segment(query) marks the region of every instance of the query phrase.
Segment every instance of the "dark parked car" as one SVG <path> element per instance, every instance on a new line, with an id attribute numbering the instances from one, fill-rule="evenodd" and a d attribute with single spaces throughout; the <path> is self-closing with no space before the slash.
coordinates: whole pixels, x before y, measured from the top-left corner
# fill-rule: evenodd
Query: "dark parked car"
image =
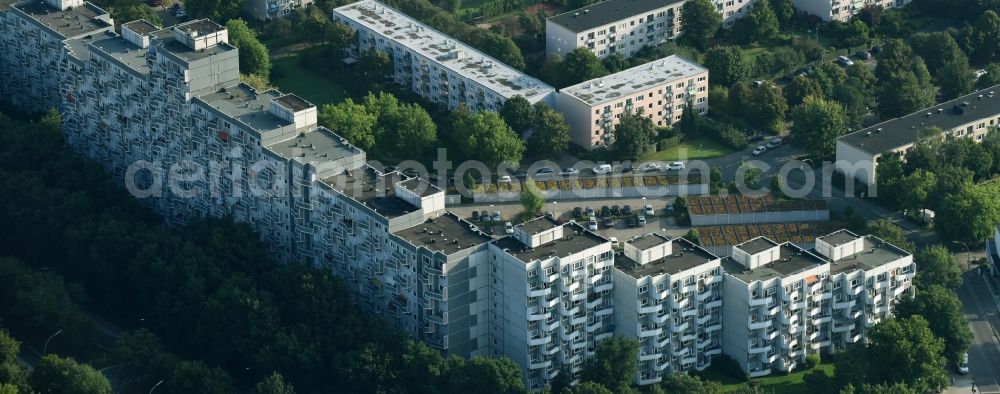
<path id="1" fill-rule="evenodd" d="M 582 208 L 578 207 L 575 207 L 573 210 L 573 214 L 575 218 L 581 218 L 583 214 L 583 212 Z"/>
<path id="2" fill-rule="evenodd" d="M 600 212 L 600 216 L 602 217 L 606 217 L 610 215 L 610 208 L 607 206 L 602 206 Z"/>
<path id="3" fill-rule="evenodd" d="M 620 214 L 620 209 L 618 205 L 614 205 L 610 207 L 610 212 L 612 216 L 619 216 Z"/>
<path id="4" fill-rule="evenodd" d="M 627 227 L 636 227 L 637 223 L 636 218 L 633 216 L 628 216 L 626 220 L 626 223 Z"/>
<path id="5" fill-rule="evenodd" d="M 612 228 L 614 225 L 614 220 L 609 217 L 608 217 L 604 219 L 604 224 L 605 228 Z"/>
<path id="6" fill-rule="evenodd" d="M 478 221 L 479 219 L 479 212 L 477 211 L 473 211 L 471 217 L 472 221 Z"/>
<path id="7" fill-rule="evenodd" d="M 623 209 L 622 210 L 622 215 L 626 216 L 630 216 L 632 211 L 630 205 L 624 205 Z"/>
<path id="8" fill-rule="evenodd" d="M 855 54 L 857 58 L 861 59 L 862 60 L 868 60 L 872 57 L 871 53 L 861 50 L 863 51 L 859 51 Z"/>
<path id="9" fill-rule="evenodd" d="M 667 204 L 666 207 L 666 212 L 668 216 L 673 216 L 674 214 L 674 208 L 673 204 Z"/>
<path id="10" fill-rule="evenodd" d="M 484 210 L 480 212 L 480 219 L 484 222 L 489 222 L 490 217 L 488 212 Z"/>

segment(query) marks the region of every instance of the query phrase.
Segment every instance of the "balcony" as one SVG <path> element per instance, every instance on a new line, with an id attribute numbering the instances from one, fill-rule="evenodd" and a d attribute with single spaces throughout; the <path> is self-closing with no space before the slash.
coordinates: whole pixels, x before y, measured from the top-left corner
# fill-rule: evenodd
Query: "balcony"
<path id="1" fill-rule="evenodd" d="M 528 346 L 538 346 L 550 343 L 552 338 L 548 335 L 542 336 L 540 331 L 536 330 L 532 332 L 532 337 L 528 341 Z"/>
<path id="2" fill-rule="evenodd" d="M 708 322 L 712 318 L 712 314 L 708 314 L 696 317 L 695 322 L 696 325 L 702 325 Z"/>
<path id="3" fill-rule="evenodd" d="M 772 324 L 771 320 L 760 320 L 754 321 L 748 318 L 747 328 L 752 330 L 769 328 Z"/>
<path id="4" fill-rule="evenodd" d="M 777 338 L 779 334 L 778 330 L 773 330 L 775 331 L 766 332 L 761 335 L 761 338 L 768 341 L 771 341 Z"/>
<path id="5" fill-rule="evenodd" d="M 705 308 L 717 308 L 721 307 L 722 303 L 721 297 L 720 299 L 716 299 L 705 304 Z"/>
<path id="6" fill-rule="evenodd" d="M 673 325 L 671 327 L 671 332 L 674 333 L 679 333 L 687 330 L 690 326 L 691 325 L 687 322 L 682 322 L 684 323 Z"/>
<path id="7" fill-rule="evenodd" d="M 832 327 L 832 332 L 849 332 L 855 326 L 852 324 L 843 324 L 845 325 L 834 324 Z"/>
<path id="8" fill-rule="evenodd" d="M 579 316 L 575 315 L 570 319 L 570 323 L 574 325 L 582 325 L 586 323 L 587 321 L 587 315 L 583 315 Z"/>
<path id="9" fill-rule="evenodd" d="M 697 294 L 697 299 L 699 302 L 703 302 L 712 297 L 715 293 L 710 290 L 708 290 Z"/>
<path id="10" fill-rule="evenodd" d="M 681 312 L 681 316 L 684 317 L 692 317 L 697 316 L 698 312 L 697 308 L 693 308 L 686 309 L 682 311 Z"/>
<path id="11" fill-rule="evenodd" d="M 586 292 L 581 291 L 581 292 L 572 293 L 569 297 L 571 301 L 585 301 L 588 296 Z"/>
<path id="12" fill-rule="evenodd" d="M 604 298 L 598 297 L 594 299 L 594 300 L 586 302 L 586 306 L 588 310 L 592 310 L 596 308 L 604 302 Z"/>
<path id="13" fill-rule="evenodd" d="M 834 302 L 833 307 L 835 309 L 841 309 L 852 308 L 855 304 L 855 300 L 852 299 L 850 300 L 838 302 Z"/>
<path id="14" fill-rule="evenodd" d="M 546 360 L 534 359 L 529 362 L 528 369 L 542 369 L 547 368 L 552 365 L 551 360 Z"/>
<path id="15" fill-rule="evenodd" d="M 649 337 L 656 337 L 662 333 L 662 328 L 654 326 L 650 327 L 651 326 L 646 326 L 638 325 L 638 334 L 637 336 L 642 338 Z"/>
<path id="16" fill-rule="evenodd" d="M 892 291 L 893 298 L 898 297 L 908 290 L 909 289 L 909 285 L 897 285 Z"/>
<path id="17" fill-rule="evenodd" d="M 602 292 L 606 290 L 611 291 L 613 287 L 612 282 L 608 278 L 605 283 L 600 283 L 594 288 L 594 292 Z"/>
<path id="18" fill-rule="evenodd" d="M 657 349 L 652 348 L 648 347 L 644 347 L 640 349 L 639 356 L 639 361 L 644 361 L 655 360 L 661 356 Z"/>
<path id="19" fill-rule="evenodd" d="M 657 304 L 642 306 L 640 302 L 636 301 L 637 308 L 639 314 L 654 314 L 659 313 L 662 309 L 662 304 Z"/>
<path id="20" fill-rule="evenodd" d="M 693 293 L 697 291 L 697 283 L 690 283 L 692 284 L 685 285 L 681 287 L 681 292 L 684 293 Z"/>
<path id="21" fill-rule="evenodd" d="M 765 353 L 769 352 L 772 348 L 771 343 L 765 343 L 751 344 L 748 349 L 748 353 L 753 354 L 758 354 Z"/>
<path id="22" fill-rule="evenodd" d="M 749 304 L 749 305 L 754 306 L 766 305 L 770 305 L 774 302 L 773 296 L 766 296 L 768 297 L 754 298 L 750 299 Z"/>
<path id="23" fill-rule="evenodd" d="M 545 288 L 534 290 L 529 290 L 528 295 L 528 297 L 543 297 L 547 296 L 551 294 L 551 287 L 545 287 Z"/>

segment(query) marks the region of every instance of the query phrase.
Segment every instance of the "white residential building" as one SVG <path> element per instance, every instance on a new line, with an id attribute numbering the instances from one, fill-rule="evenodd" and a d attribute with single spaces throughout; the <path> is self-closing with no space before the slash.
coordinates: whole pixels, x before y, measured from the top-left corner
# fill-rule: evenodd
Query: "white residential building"
<path id="1" fill-rule="evenodd" d="M 623 253 L 615 257 L 614 281 L 616 334 L 639 340 L 639 370 L 635 380 L 641 385 L 651 384 L 662 380 L 663 376 L 670 373 L 704 369 L 710 365 L 712 358 L 722 352 L 722 271 L 720 259 L 684 238 L 672 238 L 653 233 L 631 239 L 624 243 Z"/>
<path id="2" fill-rule="evenodd" d="M 911 0 L 805 0 L 793 0 L 793 5 L 797 11 L 816 16 L 825 21 L 829 21 L 834 20 L 844 22 L 848 21 L 865 7 L 879 7 L 883 9 L 887 9 L 901 7 L 909 4 Z"/>
<path id="3" fill-rule="evenodd" d="M 585 358 L 593 355 L 597 342 L 612 336 L 614 330 L 612 269 L 614 262 L 610 241 L 594 234 L 575 223 L 559 224 L 547 218 L 540 218 L 516 226 L 514 234 L 494 242 L 490 247 L 492 255 L 490 266 L 495 287 L 490 290 L 489 313 L 482 316 L 492 329 L 494 345 L 499 354 L 513 358 L 523 369 L 530 390 L 537 391 L 561 372 L 570 374 L 570 381 L 577 381 Z"/>
<path id="4" fill-rule="evenodd" d="M 546 53 L 562 56 L 580 47 L 587 48 L 600 58 L 616 54 L 629 59 L 640 49 L 645 46 L 653 46 L 667 42 L 683 34 L 680 17 L 685 0 L 608 0 L 550 17 L 546 21 Z M 713 0 L 718 12 L 722 15 L 723 27 L 731 27 L 737 19 L 748 14 L 755 0 Z"/>
<path id="5" fill-rule="evenodd" d="M 885 152 L 904 153 L 910 149 L 922 138 L 938 138 L 926 131 L 935 127 L 943 131 L 943 137 L 966 138 L 979 142 L 995 127 L 1000 125 L 1000 93 L 1000 85 L 985 89 L 897 118 L 886 121 L 852 133 L 839 137 L 836 144 L 836 169 L 846 175 L 848 179 L 853 178 L 872 189 L 876 183 L 877 164 Z"/>
<path id="6" fill-rule="evenodd" d="M 862 237 L 843 230 L 816 239 L 816 252 L 804 250 L 790 243 L 778 244 L 762 236 L 733 247 L 733 255 L 722 262 L 726 272 L 724 284 L 724 352 L 737 361 L 749 376 L 762 376 L 777 371 L 790 371 L 807 355 L 821 352 L 830 353 L 863 339 L 871 326 L 891 315 L 898 299 L 910 295 L 915 266 L 909 253 L 872 236 Z"/>
<path id="7" fill-rule="evenodd" d="M 389 54 L 393 58 L 394 81 L 431 101 L 453 108 L 462 104 L 474 110 L 498 111 L 506 100 L 515 96 L 521 96 L 533 103 L 542 101 L 551 106 L 554 89 L 544 83 L 517 70 L 394 9 L 374 0 L 364 0 L 337 8 L 333 12 L 333 20 L 346 24 L 357 33 L 357 42 L 348 51 L 350 56 L 357 58 L 365 51 L 376 50 Z"/>
<path id="8" fill-rule="evenodd" d="M 576 144 L 586 148 L 610 145 L 613 141 L 615 127 L 624 114 L 641 112 L 659 126 L 669 126 L 679 120 L 688 102 L 702 115 L 708 110 L 708 97 L 709 75 L 708 70 L 694 62 L 676 55 L 672 55 L 662 59 L 561 89 L 556 98 L 558 111 L 562 112 L 570 129 L 570 134 Z"/>

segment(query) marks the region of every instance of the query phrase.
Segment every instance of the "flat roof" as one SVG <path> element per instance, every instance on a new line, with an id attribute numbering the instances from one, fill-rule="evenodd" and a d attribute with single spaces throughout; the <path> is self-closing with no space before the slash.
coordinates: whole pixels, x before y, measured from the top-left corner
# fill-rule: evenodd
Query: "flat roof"
<path id="1" fill-rule="evenodd" d="M 560 226 L 560 224 L 554 220 L 548 217 L 539 217 L 517 225 L 515 227 L 520 228 L 525 232 L 529 234 L 537 234 L 551 229 Z"/>
<path id="2" fill-rule="evenodd" d="M 779 245 L 779 244 L 765 237 L 758 237 L 734 246 L 735 247 L 751 255 L 757 254 Z"/>
<path id="3" fill-rule="evenodd" d="M 626 241 L 626 243 L 631 245 L 641 250 L 646 250 L 672 241 L 670 237 L 654 233 L 647 234 L 638 236 Z"/>
<path id="4" fill-rule="evenodd" d="M 0 0 L 0 11 L 5 11 L 15 4 L 16 4 L 22 0 Z"/>
<path id="5" fill-rule="evenodd" d="M 643 265 L 621 254 L 615 256 L 615 268 L 638 279 L 647 276 L 653 276 L 663 274 L 671 275 L 694 268 L 718 259 L 718 257 L 711 253 L 683 238 L 678 238 L 668 241 L 673 243 L 672 248 L 673 254 Z"/>
<path id="6" fill-rule="evenodd" d="M 394 9 L 374 0 L 364 0 L 355 3 L 339 7 L 335 11 L 354 21 L 386 36 L 427 58 L 432 59 L 448 70 L 485 86 L 506 98 L 520 95 L 531 101 L 539 96 L 555 91 L 552 87 L 501 62 Z"/>
<path id="7" fill-rule="evenodd" d="M 715 215 L 770 212 L 807 211 L 817 211 L 828 210 L 828 203 L 824 200 L 792 199 L 793 200 L 776 199 L 770 194 L 759 196 L 734 195 L 724 196 L 693 196 L 687 199 L 688 210 L 691 215 Z"/>
<path id="8" fill-rule="evenodd" d="M 417 193 L 421 197 L 426 197 L 441 192 L 442 190 L 434 185 L 417 177 L 412 177 L 398 183 L 411 192 Z"/>
<path id="9" fill-rule="evenodd" d="M 337 160 L 361 154 L 360 150 L 350 145 L 341 137 L 322 127 L 316 127 L 308 131 L 302 132 L 291 138 L 267 145 L 268 148 L 283 157 L 288 158 L 304 163 L 317 163 Z"/>
<path id="10" fill-rule="evenodd" d="M 173 28 L 188 34 L 192 34 L 199 36 L 218 32 L 224 30 L 225 26 L 219 24 L 209 19 L 201 19 L 197 20 L 194 20 L 173 26 Z"/>
<path id="11" fill-rule="evenodd" d="M 861 237 L 845 229 L 842 229 L 827 235 L 823 236 L 817 238 L 833 246 L 838 246 L 846 244 L 855 240 Z"/>
<path id="12" fill-rule="evenodd" d="M 847 227 L 847 223 L 842 221 L 822 221 L 817 222 L 763 223 L 694 227 L 698 230 L 702 246 L 730 246 L 739 244 L 762 235 L 778 243 L 790 242 L 798 244 L 813 242 L 816 238 Z"/>
<path id="13" fill-rule="evenodd" d="M 897 261 L 911 254 L 893 245 L 872 236 L 866 236 L 864 239 L 864 246 L 862 252 L 832 262 L 831 267 L 831 274 L 854 271 L 859 269 L 863 270 L 867 270 L 879 267 L 883 265 Z"/>
<path id="14" fill-rule="evenodd" d="M 783 278 L 826 264 L 825 260 L 814 254 L 789 243 L 785 243 L 780 246 L 780 258 L 773 262 L 760 266 L 756 269 L 750 270 L 730 257 L 723 259 L 722 264 L 725 272 L 747 283 L 774 278 Z"/>
<path id="15" fill-rule="evenodd" d="M 580 32 L 612 23 L 624 19 L 635 17 L 646 17 L 645 13 L 674 4 L 681 3 L 685 0 L 609 0 L 557 15 L 549 18 L 549 20 L 564 27 L 573 32 Z"/>
<path id="16" fill-rule="evenodd" d="M 638 92 L 680 80 L 692 78 L 698 74 L 707 73 L 707 69 L 688 59 L 675 55 L 670 56 L 631 68 L 609 75 L 587 81 L 561 89 L 560 94 L 568 94 L 592 106 L 628 97 Z"/>
<path id="17" fill-rule="evenodd" d="M 84 61 L 89 60 L 89 55 L 91 51 L 89 45 L 92 43 L 105 39 L 118 37 L 118 35 L 109 31 L 105 31 L 100 33 L 85 36 L 72 39 L 68 39 L 63 42 L 68 47 L 69 55 L 79 60 Z"/>
<path id="18" fill-rule="evenodd" d="M 461 219 L 452 213 L 448 212 L 439 217 L 430 219 L 419 225 L 403 230 L 395 232 L 396 235 L 416 246 L 448 254 L 454 253 L 470 247 L 474 247 L 489 242 L 492 238 L 479 230 L 471 223 Z"/>
<path id="19" fill-rule="evenodd" d="M 1000 93 L 1000 85 L 997 85 L 900 117 L 886 121 L 852 133 L 842 136 L 838 140 L 870 154 L 874 155 L 904 147 L 914 143 L 925 134 L 925 130 L 931 127 L 937 127 L 946 131 L 982 118 L 1000 116 Z M 956 106 L 962 110 L 956 111 Z"/>
<path id="20" fill-rule="evenodd" d="M 281 94 L 273 90 L 261 92 L 244 83 L 239 83 L 235 85 L 219 89 L 196 96 L 197 99 L 214 108 L 246 124 L 251 128 L 260 132 L 267 131 L 293 124 L 271 113 L 269 108 L 271 100 Z"/>
<path id="21" fill-rule="evenodd" d="M 111 26 L 107 22 L 97 18 L 101 16 L 108 16 L 107 12 L 90 3 L 86 3 L 82 6 L 69 8 L 65 10 L 60 10 L 41 0 L 16 4 L 12 6 L 27 14 L 40 23 L 59 33 L 65 38 L 75 37 Z"/>
<path id="22" fill-rule="evenodd" d="M 126 40 L 120 36 L 114 35 L 112 37 L 106 38 L 90 44 L 94 47 L 110 56 L 126 66 L 143 74 L 147 74 L 150 72 L 146 58 L 146 49 L 138 46 Z"/>
<path id="23" fill-rule="evenodd" d="M 143 19 L 139 19 L 121 25 L 125 27 L 141 35 L 146 35 L 151 33 L 161 28 Z"/>
<path id="24" fill-rule="evenodd" d="M 564 227 L 563 237 L 553 241 L 534 248 L 529 247 L 512 236 L 508 236 L 494 241 L 495 245 L 515 257 L 526 263 L 531 261 L 553 257 L 564 257 L 600 245 L 609 241 L 587 230 L 578 224 L 570 222 L 563 225 Z"/>
<path id="25" fill-rule="evenodd" d="M 314 105 L 294 94 L 289 93 L 276 98 L 276 101 L 280 104 L 290 109 L 295 112 L 307 109 L 314 106 Z"/>
<path id="26" fill-rule="evenodd" d="M 345 172 L 345 173 L 325 178 L 322 181 L 334 189 L 368 207 L 373 209 L 379 214 L 389 219 L 417 211 L 419 208 L 400 198 L 395 195 L 394 184 L 398 178 L 391 176 L 383 176 L 371 166 L 365 166 Z"/>

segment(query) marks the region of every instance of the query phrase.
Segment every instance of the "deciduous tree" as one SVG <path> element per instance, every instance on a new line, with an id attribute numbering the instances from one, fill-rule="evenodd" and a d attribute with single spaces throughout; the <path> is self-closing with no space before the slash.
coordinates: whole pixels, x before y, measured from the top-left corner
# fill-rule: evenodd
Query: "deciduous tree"
<path id="1" fill-rule="evenodd" d="M 710 0 L 693 0 L 685 3 L 682 8 L 681 15 L 681 22 L 684 39 L 693 46 L 702 50 L 706 49 L 710 40 L 721 25 L 721 15 L 716 11 L 716 7 Z"/>
<path id="2" fill-rule="evenodd" d="M 533 123 L 532 132 L 527 141 L 528 151 L 535 155 L 550 158 L 561 155 L 568 149 L 570 141 L 569 131 L 569 127 L 565 122 L 563 114 L 542 103 L 538 103 L 534 107 Z"/>
<path id="3" fill-rule="evenodd" d="M 704 66 L 708 68 L 713 80 L 717 83 L 728 86 L 738 82 L 749 80 L 751 65 L 743 55 L 740 49 L 734 46 L 724 46 L 710 49 L 705 56 Z M 689 2 L 685 4 L 690 4 L 693 2 Z"/>
<path id="4" fill-rule="evenodd" d="M 535 122 L 534 116 L 535 112 L 530 102 L 522 96 L 517 95 L 505 101 L 499 112 L 504 121 L 515 131 L 519 133 L 523 133 L 529 130 Z"/>
<path id="5" fill-rule="evenodd" d="M 255 32 L 241 19 L 231 19 L 226 24 L 229 36 L 229 43 L 239 49 L 239 64 L 241 73 L 250 74 L 255 74 L 265 78 L 269 76 L 271 67 L 270 56 L 266 47 L 259 41 Z"/>
<path id="6" fill-rule="evenodd" d="M 32 388 L 41 393 L 84 394 L 112 394 L 110 382 L 99 372 L 87 364 L 81 364 L 70 358 L 64 358 L 51 354 L 44 356 L 32 371 L 29 380 Z"/>
<path id="7" fill-rule="evenodd" d="M 814 158 L 826 158 L 833 157 L 836 152 L 836 138 L 843 134 L 847 131 L 847 116 L 843 109 L 838 103 L 827 101 L 823 99 L 810 97 L 801 105 L 792 110 L 791 118 L 793 122 L 791 133 L 795 144 L 805 149 Z"/>
<path id="8" fill-rule="evenodd" d="M 896 315 L 902 318 L 917 315 L 923 316 L 927 321 L 932 332 L 944 341 L 944 355 L 952 364 L 956 365 L 962 361 L 962 356 L 968 349 L 972 340 L 972 334 L 967 321 L 961 309 L 962 304 L 954 290 L 935 285 L 927 287 L 921 287 L 913 298 L 905 297 L 901 300 L 897 308 Z"/>
<path id="9" fill-rule="evenodd" d="M 651 120 L 640 113 L 629 113 L 623 114 L 614 130 L 614 146 L 620 157 L 636 160 L 640 158 L 651 150 L 656 134 L 655 128 Z"/>
<path id="10" fill-rule="evenodd" d="M 621 337 L 613 337 L 600 342 L 597 346 L 594 356 L 585 361 L 581 380 L 598 383 L 617 393 L 633 392 L 631 385 L 638 371 L 638 360 L 636 356 L 639 350 L 639 344 L 634 340 Z"/>

